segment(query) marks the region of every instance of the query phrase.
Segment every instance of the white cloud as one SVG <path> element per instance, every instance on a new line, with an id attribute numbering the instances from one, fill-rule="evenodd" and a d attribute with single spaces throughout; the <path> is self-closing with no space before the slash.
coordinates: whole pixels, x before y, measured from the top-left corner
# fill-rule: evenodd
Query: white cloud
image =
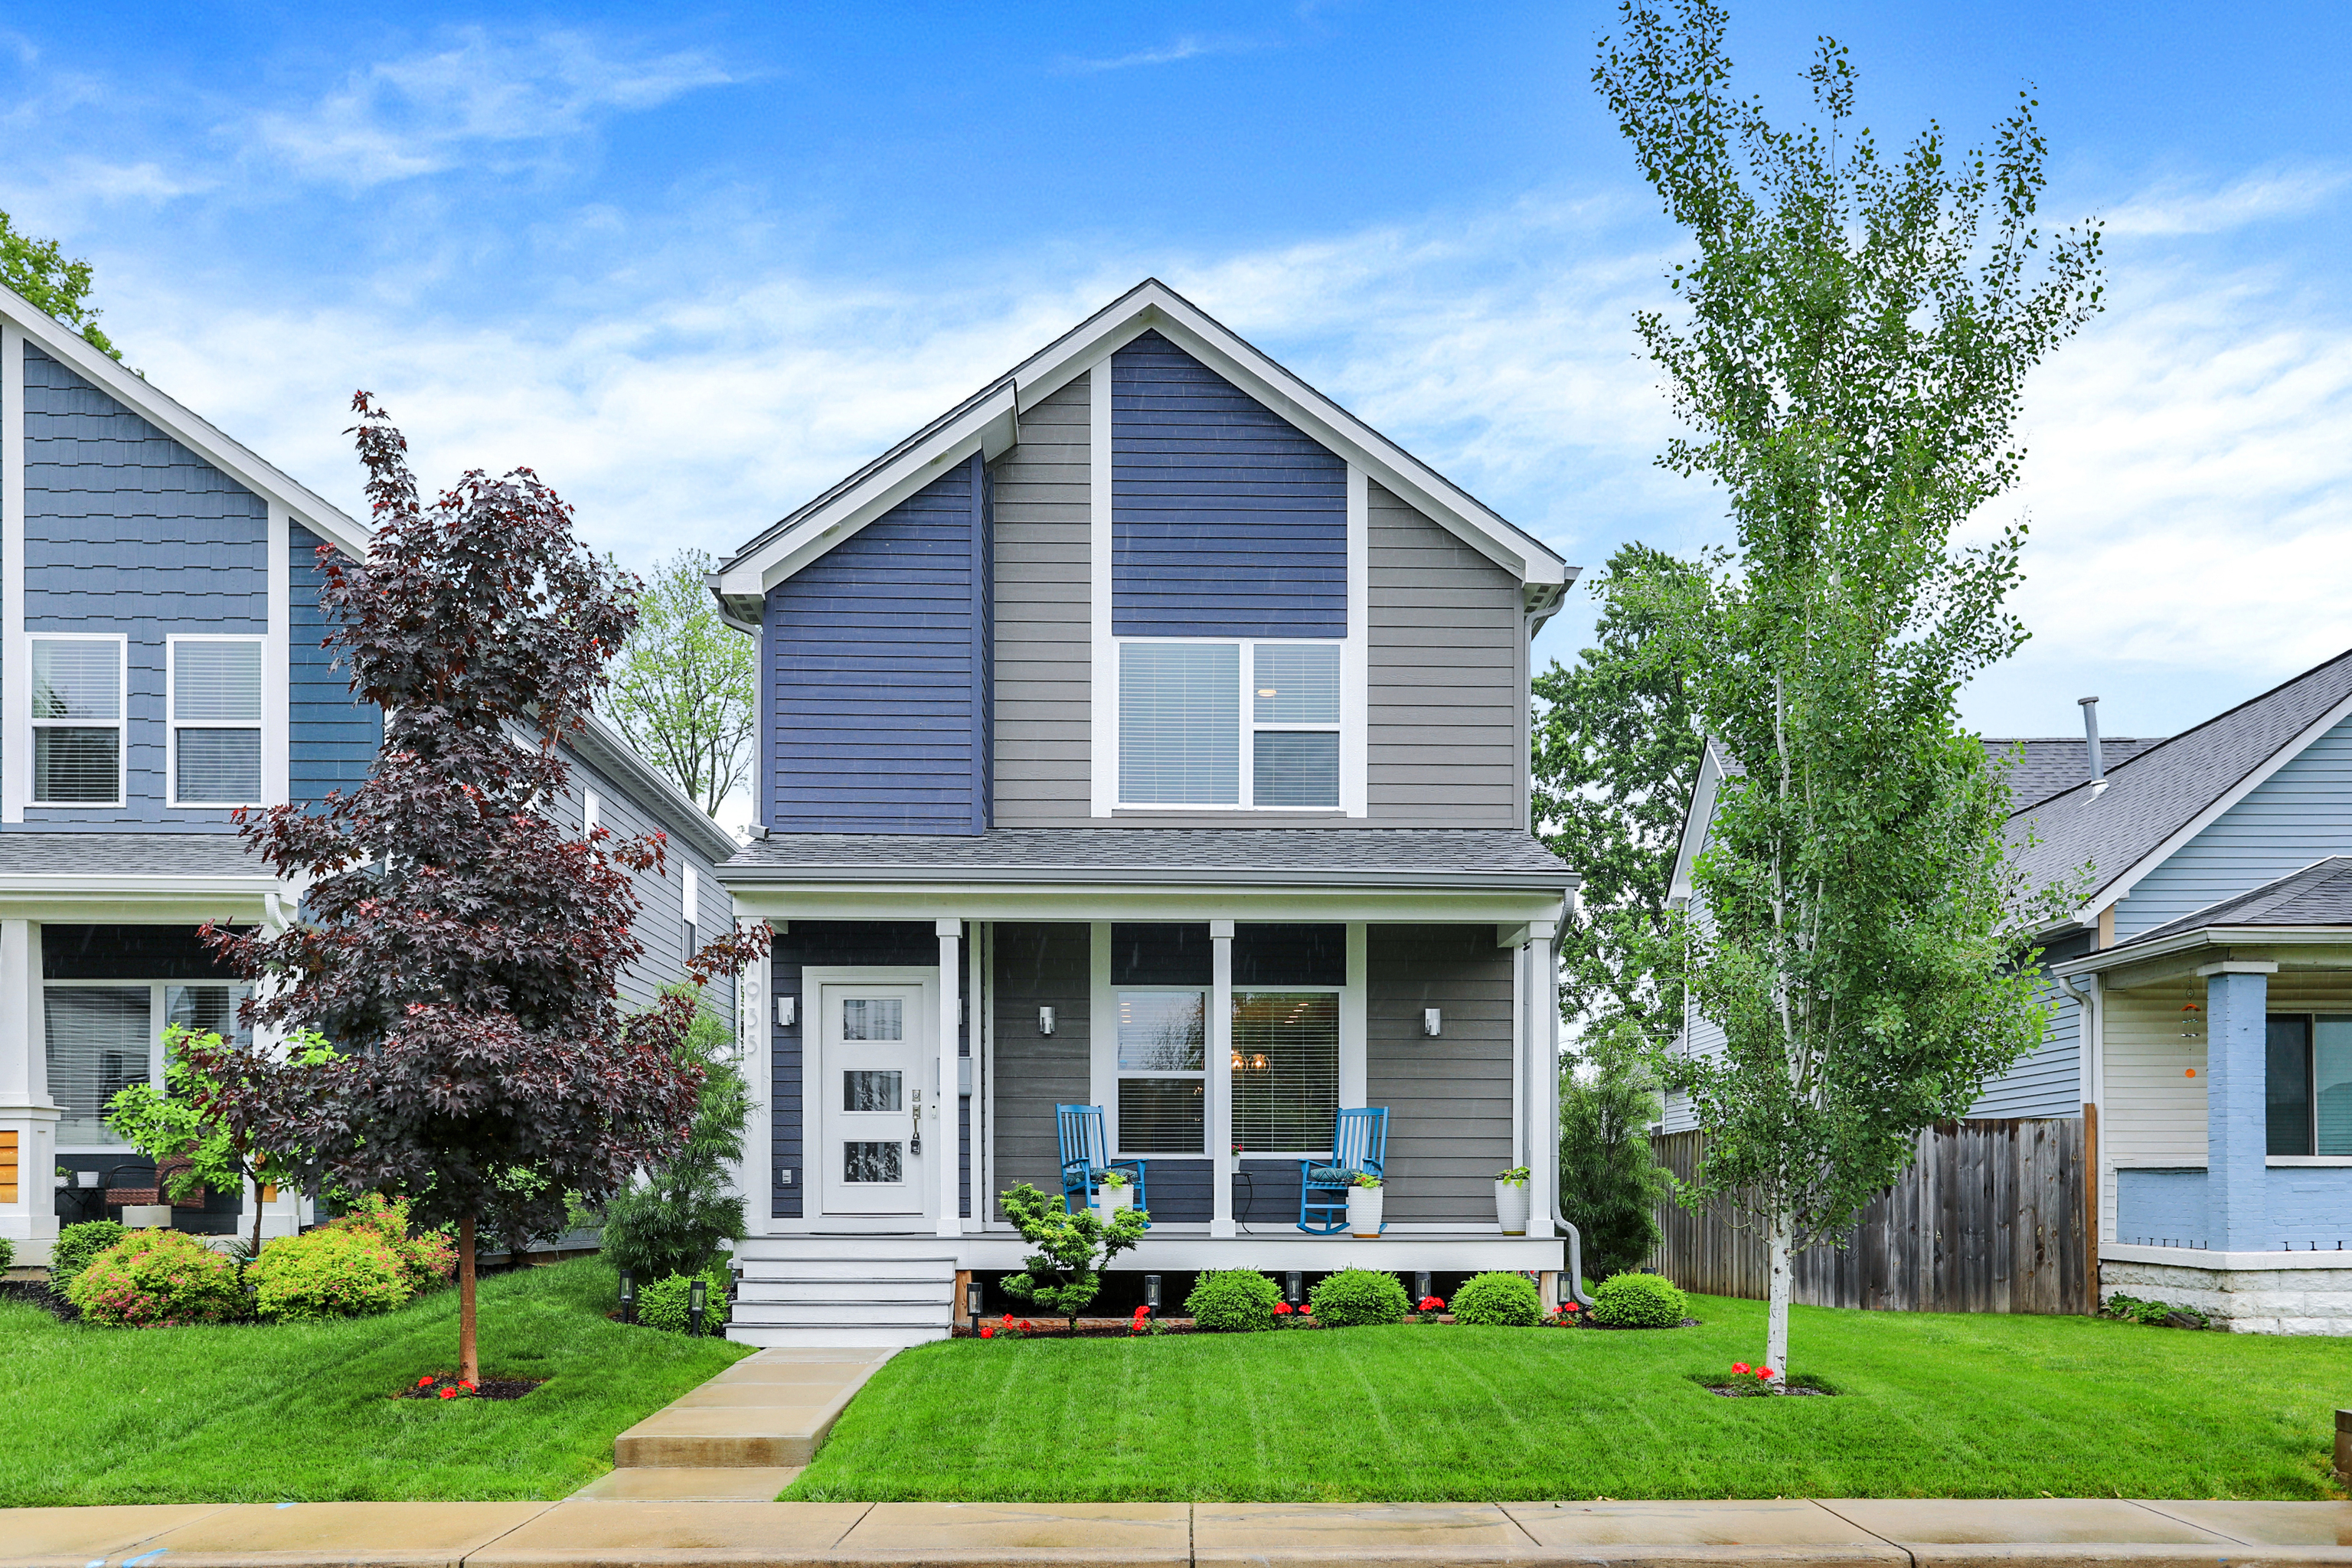
<path id="1" fill-rule="evenodd" d="M 1244 52 L 1265 46 L 1238 37 L 1183 35 L 1167 44 L 1115 57 L 1096 58 L 1063 56 L 1056 63 L 1057 68 L 1068 73 L 1091 74 L 1146 66 L 1171 64 L 1207 56 Z"/>
<path id="2" fill-rule="evenodd" d="M 256 115 L 251 134 L 279 161 L 303 174 L 359 187 L 437 172 L 459 163 L 578 136 L 608 113 L 651 108 L 684 93 L 732 79 L 715 61 L 698 52 L 639 55 L 613 50 L 584 32 L 555 30 L 527 37 L 500 37 L 474 26 L 458 31 L 447 47 L 369 65 L 306 109 Z"/>
<path id="3" fill-rule="evenodd" d="M 2104 222 L 2107 233 L 2120 237 L 2166 237 L 2215 234 L 2262 222 L 2309 213 L 2343 189 L 2350 176 L 2338 170 L 2305 168 L 2272 171 L 2250 174 L 2218 190 L 2194 191 L 2173 185 L 2138 195 L 2107 215 Z"/>

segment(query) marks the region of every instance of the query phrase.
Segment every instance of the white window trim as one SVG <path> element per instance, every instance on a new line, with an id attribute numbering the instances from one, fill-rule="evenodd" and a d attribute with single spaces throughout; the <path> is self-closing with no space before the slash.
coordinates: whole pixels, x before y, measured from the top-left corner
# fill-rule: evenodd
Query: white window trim
<path id="1" fill-rule="evenodd" d="M 598 793 L 593 788 L 584 788 L 583 793 L 583 837 L 592 837 L 599 826 L 601 801 Z"/>
<path id="2" fill-rule="evenodd" d="M 27 725 L 24 732 L 27 805 L 44 810 L 122 810 L 127 806 L 128 752 L 128 637 L 122 633 L 29 633 L 24 637 Z M 114 800 L 104 802 L 49 802 L 32 797 L 37 773 L 34 767 L 35 744 L 33 731 L 45 728 L 100 728 L 100 723 L 81 720 L 43 720 L 30 713 L 32 649 L 37 642 L 111 642 L 117 647 L 118 716 L 113 724 L 118 739 L 118 790 Z"/>
<path id="3" fill-rule="evenodd" d="M 165 698 L 166 720 L 165 796 L 168 808 L 190 810 L 232 810 L 243 806 L 258 806 L 269 803 L 271 770 L 269 680 L 269 638 L 260 634 L 174 634 L 166 636 Z M 256 646 L 260 671 L 260 710 L 255 721 L 181 721 L 176 714 L 176 658 L 183 643 L 232 644 L 245 643 Z M 182 729 L 255 731 L 260 739 L 259 796 L 246 801 L 183 801 L 177 794 L 177 744 Z"/>
<path id="4" fill-rule="evenodd" d="M 168 990 L 173 986 L 218 985 L 250 996 L 253 988 L 250 983 L 234 980 L 186 979 L 154 980 L 134 977 L 42 980 L 37 984 L 43 999 L 50 989 L 133 989 L 144 986 L 150 989 L 150 1021 L 147 1033 L 149 1058 L 148 1083 L 161 1092 L 165 1087 L 163 1035 L 168 1025 Z M 131 1161 L 142 1158 L 138 1150 L 128 1143 L 100 1144 L 70 1144 L 60 1142 L 55 1150 L 58 1155 L 123 1156 Z M 47 1047 L 46 1001 L 34 1015 L 38 1035 L 33 1045 L 46 1062 Z"/>
<path id="5" fill-rule="evenodd" d="M 1348 811 L 1350 734 L 1347 721 L 1351 709 L 1346 694 L 1349 665 L 1345 640 L 1327 638 L 1267 638 L 1135 637 L 1112 638 L 1113 667 L 1108 684 L 1110 689 L 1111 775 L 1116 811 L 1254 813 L 1335 816 Z M 1238 689 L 1237 803 L 1165 803 L 1129 801 L 1115 798 L 1124 767 L 1118 746 L 1124 725 L 1120 703 L 1124 650 L 1141 646 L 1236 647 Z M 1328 647 L 1337 651 L 1340 683 L 1339 722 L 1258 722 L 1255 717 L 1255 654 L 1260 647 Z M 1255 736 L 1260 732 L 1329 732 L 1339 736 L 1339 784 L 1337 800 L 1329 805 L 1258 805 L 1254 800 Z"/>

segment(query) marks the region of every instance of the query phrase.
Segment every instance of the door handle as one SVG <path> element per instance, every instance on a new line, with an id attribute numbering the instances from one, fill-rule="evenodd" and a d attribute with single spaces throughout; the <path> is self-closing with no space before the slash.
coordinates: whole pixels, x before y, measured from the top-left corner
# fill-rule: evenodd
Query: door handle
<path id="1" fill-rule="evenodd" d="M 919 1156 L 922 1153 L 921 1119 L 922 1115 L 922 1092 L 919 1089 L 911 1091 L 912 1115 L 912 1132 L 909 1150 L 910 1155 Z"/>

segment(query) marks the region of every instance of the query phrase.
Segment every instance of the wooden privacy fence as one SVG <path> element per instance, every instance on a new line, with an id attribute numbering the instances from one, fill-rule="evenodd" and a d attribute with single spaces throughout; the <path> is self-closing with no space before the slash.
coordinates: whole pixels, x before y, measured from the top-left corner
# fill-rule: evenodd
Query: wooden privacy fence
<path id="1" fill-rule="evenodd" d="M 2092 1269 L 2086 1248 L 2084 1122 L 2074 1119 L 1999 1119 L 1939 1123 L 1919 1134 L 1919 1156 L 1902 1178 L 1863 1210 L 1842 1247 L 1819 1245 L 1796 1257 L 1792 1300 L 1807 1304 L 1889 1310 L 2070 1314 L 2094 1310 Z M 1769 1279 L 1764 1233 L 1751 1219 L 1736 1226 L 1722 1201 L 1695 1213 L 1668 1197 L 1660 1204 L 1661 1245 L 1651 1266 L 1694 1292 L 1754 1299 L 1766 1298 Z M 1680 1178 L 1690 1178 L 1706 1146 L 1703 1131 L 1654 1136 L 1658 1162 Z"/>

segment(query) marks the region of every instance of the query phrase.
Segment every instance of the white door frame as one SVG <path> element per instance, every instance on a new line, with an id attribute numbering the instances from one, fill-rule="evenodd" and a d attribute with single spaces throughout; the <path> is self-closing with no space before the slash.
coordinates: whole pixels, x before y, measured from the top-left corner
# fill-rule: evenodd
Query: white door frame
<path id="1" fill-rule="evenodd" d="M 955 1157 L 956 1123 L 940 1116 L 937 1041 L 938 972 L 934 966 L 808 966 L 803 972 L 804 1070 L 803 1101 L 809 1126 L 803 1164 L 812 1221 L 856 1223 L 866 1228 L 896 1223 L 911 1229 L 928 1228 L 936 1215 L 938 1182 L 927 1174 L 937 1170 L 931 1160 Z M 885 985 L 918 988 L 920 993 L 908 1027 L 908 1043 L 914 1056 L 908 1090 L 920 1096 L 923 1155 L 908 1162 L 908 1180 L 914 1200 L 906 1211 L 877 1215 L 832 1213 L 826 1207 L 835 1141 L 830 1131 L 835 1111 L 834 1067 L 825 1058 L 829 1019 L 828 990 Z"/>

